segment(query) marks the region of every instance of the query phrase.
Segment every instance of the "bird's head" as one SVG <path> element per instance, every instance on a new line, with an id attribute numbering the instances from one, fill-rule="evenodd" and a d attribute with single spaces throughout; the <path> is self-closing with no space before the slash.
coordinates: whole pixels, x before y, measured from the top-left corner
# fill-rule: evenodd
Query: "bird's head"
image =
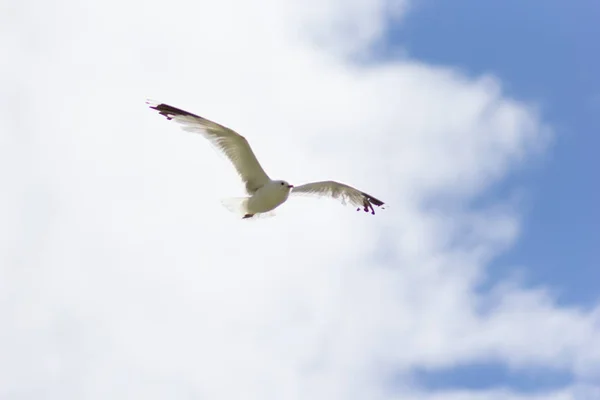
<path id="1" fill-rule="evenodd" d="M 286 181 L 282 180 L 277 180 L 279 181 L 275 181 L 275 183 L 277 186 L 282 188 L 286 190 L 291 190 L 294 186 L 290 184 Z"/>

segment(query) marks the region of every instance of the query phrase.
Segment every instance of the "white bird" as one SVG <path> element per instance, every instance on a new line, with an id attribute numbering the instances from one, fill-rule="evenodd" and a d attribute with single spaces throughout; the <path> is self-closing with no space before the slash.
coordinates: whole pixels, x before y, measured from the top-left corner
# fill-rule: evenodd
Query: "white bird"
<path id="1" fill-rule="evenodd" d="M 220 150 L 232 163 L 244 183 L 249 197 L 240 199 L 236 207 L 243 215 L 244 219 L 253 217 L 258 214 L 266 213 L 278 207 L 286 201 L 290 193 L 323 196 L 329 196 L 340 200 L 344 203 L 348 202 L 367 212 L 375 214 L 373 206 L 381 207 L 385 203 L 372 196 L 345 184 L 333 181 L 324 181 L 308 183 L 300 186 L 294 186 L 283 180 L 273 180 L 267 175 L 254 154 L 247 140 L 231 129 L 194 114 L 169 105 L 148 100 L 147 104 L 169 120 L 182 124 L 184 130 L 201 134 Z"/>

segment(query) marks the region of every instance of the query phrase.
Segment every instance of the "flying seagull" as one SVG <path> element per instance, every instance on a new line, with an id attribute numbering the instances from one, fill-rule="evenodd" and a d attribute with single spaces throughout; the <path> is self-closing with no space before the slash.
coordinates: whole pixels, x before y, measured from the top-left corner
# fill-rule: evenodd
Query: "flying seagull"
<path id="1" fill-rule="evenodd" d="M 233 130 L 202 117 L 166 104 L 147 100 L 147 104 L 161 115 L 182 125 L 184 130 L 201 134 L 206 138 L 230 160 L 244 183 L 249 197 L 240 198 L 234 207 L 242 213 L 244 219 L 251 218 L 258 214 L 266 213 L 278 207 L 286 201 L 290 193 L 323 196 L 329 196 L 357 206 L 357 211 L 361 209 L 375 215 L 374 206 L 381 207 L 385 203 L 366 193 L 345 184 L 334 181 L 322 181 L 309 183 L 299 186 L 294 186 L 283 180 L 272 180 L 263 169 L 253 152 L 246 138 L 240 135 Z"/>

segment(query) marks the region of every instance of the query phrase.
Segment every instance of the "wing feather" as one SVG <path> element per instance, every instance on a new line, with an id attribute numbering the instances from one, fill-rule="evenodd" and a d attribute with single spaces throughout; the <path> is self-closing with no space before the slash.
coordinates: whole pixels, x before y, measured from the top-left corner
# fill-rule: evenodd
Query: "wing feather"
<path id="1" fill-rule="evenodd" d="M 240 177 L 245 184 L 246 190 L 249 194 L 253 194 L 261 187 L 270 180 L 270 179 L 260 164 L 246 138 L 231 129 L 199 116 L 163 103 L 160 103 L 149 100 L 145 103 L 150 104 L 150 108 L 157 110 L 159 114 L 165 116 L 168 120 L 172 120 L 183 125 L 183 130 L 200 134 L 206 138 L 231 161 Z"/>
<path id="2" fill-rule="evenodd" d="M 292 194 L 326 196 L 340 200 L 344 204 L 349 203 L 360 208 L 361 206 L 365 212 L 370 212 L 375 215 L 373 206 L 381 207 L 386 203 L 364 192 L 345 184 L 334 181 L 319 181 L 293 187 Z"/>

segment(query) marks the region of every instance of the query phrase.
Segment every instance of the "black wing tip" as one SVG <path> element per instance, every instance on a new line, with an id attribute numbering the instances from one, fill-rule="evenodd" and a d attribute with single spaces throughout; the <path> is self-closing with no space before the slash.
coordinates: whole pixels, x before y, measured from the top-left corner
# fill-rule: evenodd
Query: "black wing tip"
<path id="1" fill-rule="evenodd" d="M 362 192 L 361 193 L 366 200 L 372 204 L 379 207 L 385 204 L 384 202 L 366 193 Z"/>
<path id="2" fill-rule="evenodd" d="M 363 211 L 368 212 L 370 211 L 373 216 L 375 212 L 373 205 L 380 207 L 385 208 L 381 207 L 386 203 L 366 193 L 362 192 L 360 193 L 364 196 Z M 360 211 L 360 208 L 358 208 L 357 211 Z"/>
<path id="3" fill-rule="evenodd" d="M 380 207 L 384 205 L 385 203 L 382 201 L 378 199 L 368 195 L 366 195 L 366 197 L 370 203 L 376 206 Z"/>
<path id="4" fill-rule="evenodd" d="M 169 120 L 173 119 L 173 117 L 179 115 L 184 116 L 199 117 L 196 115 L 186 111 L 169 105 L 164 103 L 160 103 L 149 100 L 145 101 L 150 107 L 150 108 L 158 111 L 160 115 L 164 116 Z"/>

